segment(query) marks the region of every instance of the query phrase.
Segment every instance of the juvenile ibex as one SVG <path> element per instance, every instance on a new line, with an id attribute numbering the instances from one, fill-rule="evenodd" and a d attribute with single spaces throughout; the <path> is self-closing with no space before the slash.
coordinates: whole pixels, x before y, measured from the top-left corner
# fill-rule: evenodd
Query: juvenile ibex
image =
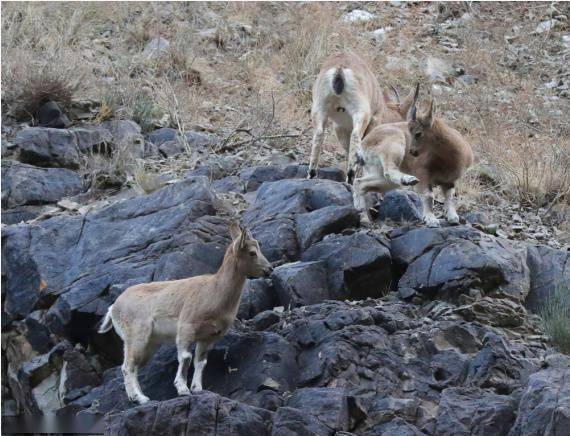
<path id="1" fill-rule="evenodd" d="M 216 342 L 226 334 L 236 317 L 246 277 L 268 276 L 273 268 L 261 252 L 258 243 L 247 230 L 235 223 L 229 226 L 232 242 L 226 252 L 221 266 L 216 274 L 199 276 L 186 279 L 135 285 L 127 289 L 109 308 L 98 333 L 104 333 L 114 327 L 124 343 L 124 361 L 122 369 L 126 391 L 129 398 L 142 404 L 150 400 L 142 392 L 137 377 L 138 368 L 151 356 L 160 344 L 172 342 L 176 343 L 178 354 L 178 369 L 174 383 L 179 395 L 190 395 L 187 383 L 187 374 L 192 357 L 191 346 L 196 343 L 193 377 L 191 391 L 202 391 L 202 374 L 207 361 L 207 354 Z"/>
<path id="2" fill-rule="evenodd" d="M 347 182 L 352 183 L 356 168 L 356 154 L 360 147 L 362 139 L 369 130 L 375 125 L 388 122 L 403 121 L 411 103 L 412 97 L 406 98 L 404 102 L 395 104 L 387 101 L 384 90 L 380 86 L 375 76 L 363 60 L 355 54 L 347 53 L 330 56 L 326 59 L 313 86 L 313 100 L 311 113 L 314 131 L 308 177 L 315 177 L 319 162 L 324 135 L 324 131 L 329 119 L 332 120 L 337 138 L 347 153 Z"/>
<path id="3" fill-rule="evenodd" d="M 366 192 L 378 192 L 383 193 L 402 186 L 411 186 L 416 184 L 420 181 L 414 176 L 401 171 L 401 167 L 405 160 L 410 159 L 412 139 L 408 129 L 408 122 L 394 122 L 392 123 L 375 125 L 365 136 L 362 142 L 361 149 L 358 153 L 358 162 L 362 167 L 363 172 L 361 177 L 356 178 L 354 182 L 354 207 L 359 211 L 362 224 L 368 224 L 370 220 L 366 203 Z M 407 107 L 414 106 L 418 96 L 419 84 L 408 100 Z"/>
<path id="4" fill-rule="evenodd" d="M 445 199 L 444 208 L 447 221 L 452 224 L 460 223 L 454 204 L 455 186 L 468 168 L 472 165 L 474 158 L 471 146 L 458 131 L 447 125 L 442 119 L 435 117 L 435 103 L 432 98 L 428 112 L 418 116 L 415 102 L 410 111 L 408 130 L 412 140 L 411 153 L 417 157 L 410 159 L 405 159 L 401 167 L 403 171 L 408 172 L 419 178 L 418 191 L 423 194 L 424 222 L 431 227 L 439 227 L 439 222 L 433 212 L 433 187 L 438 185 L 442 188 Z"/>

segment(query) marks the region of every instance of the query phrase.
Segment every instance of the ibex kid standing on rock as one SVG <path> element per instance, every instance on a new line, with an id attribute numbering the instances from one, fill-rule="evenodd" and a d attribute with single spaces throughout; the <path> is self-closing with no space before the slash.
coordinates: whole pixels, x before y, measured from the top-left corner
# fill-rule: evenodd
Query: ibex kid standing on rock
<path id="1" fill-rule="evenodd" d="M 329 119 L 332 120 L 337 138 L 345 150 L 348 158 L 347 169 L 347 182 L 352 183 L 356 169 L 356 156 L 366 131 L 371 129 L 371 125 L 388 122 L 403 121 L 411 103 L 411 95 L 401 104 L 387 104 L 384 93 L 372 71 L 360 57 L 351 53 L 332 55 L 326 59 L 316 80 L 313 87 L 313 100 L 311 113 L 314 131 L 308 177 L 312 178 L 316 176 L 324 135 L 324 130 Z"/>
<path id="2" fill-rule="evenodd" d="M 202 391 L 202 374 L 207 361 L 207 354 L 214 344 L 225 335 L 235 320 L 246 278 L 266 276 L 272 272 L 271 265 L 261 252 L 258 243 L 247 230 L 235 223 L 230 226 L 232 242 L 226 252 L 221 266 L 216 274 L 193 277 L 186 279 L 135 285 L 127 289 L 110 307 L 98 332 L 105 333 L 113 327 L 124 342 L 124 362 L 122 368 L 128 398 L 143 404 L 150 400 L 142 392 L 137 377 L 137 371 L 162 343 L 176 342 L 178 354 L 178 369 L 174 383 L 179 395 L 190 395 L 187 383 L 187 374 L 192 357 L 191 346 L 196 343 L 193 377 L 191 391 Z"/>
<path id="3" fill-rule="evenodd" d="M 402 171 L 412 174 L 419 179 L 418 189 L 423 199 L 423 220 L 429 227 L 436 227 L 440 225 L 433 212 L 433 186 L 441 186 L 445 199 L 444 208 L 447 221 L 451 224 L 459 224 L 459 219 L 454 204 L 455 186 L 466 171 L 472 165 L 474 158 L 473 153 L 470 145 L 459 132 L 446 124 L 442 119 L 435 117 L 435 103 L 432 98 L 427 113 L 418 116 L 415 101 L 410 112 L 408 128 L 412 140 L 411 151 L 417 158 L 405 159 L 401 167 Z"/>

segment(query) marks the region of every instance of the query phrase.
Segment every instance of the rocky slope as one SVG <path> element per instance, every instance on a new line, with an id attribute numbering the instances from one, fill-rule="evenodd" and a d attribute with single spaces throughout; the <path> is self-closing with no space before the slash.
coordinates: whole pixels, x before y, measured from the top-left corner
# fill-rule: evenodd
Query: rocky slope
<path id="1" fill-rule="evenodd" d="M 556 353 L 540 330 L 537 312 L 559 283 L 570 281 L 569 251 L 500 236 L 480 212 L 464 215 L 469 219 L 460 226 L 429 229 L 418 223 L 418 197 L 411 191 L 395 191 L 385 198 L 373 228 L 361 228 L 343 173 L 335 168 L 323 168 L 316 180 L 305 180 L 307 166 L 298 164 L 249 167 L 233 173 L 210 161 L 147 196 L 125 191 L 94 201 L 76 170 L 86 152 L 112 153 L 114 138 L 129 126 L 114 125 L 62 129 L 32 128 L 18 132 L 11 160 L 2 161 L 3 232 L 2 237 L 2 399 L 4 413 L 105 414 L 107 434 L 234 434 L 501 435 L 562 435 L 570 423 L 570 357 Z M 205 372 L 205 392 L 178 399 L 173 384 L 177 364 L 174 346 L 161 348 L 140 374 L 142 389 L 153 401 L 140 407 L 127 400 L 120 370 L 122 346 L 114 332 L 99 336 L 95 329 L 109 305 L 127 287 L 137 283 L 181 278 L 216 271 L 229 241 L 227 222 L 237 210 L 260 244 L 263 252 L 276 268 L 270 279 L 248 280 L 234 329 L 211 353 Z M 175 149 L 179 142 L 164 129 L 132 143 L 143 157 Z M 192 148 L 205 154 L 214 137 L 196 132 Z"/>

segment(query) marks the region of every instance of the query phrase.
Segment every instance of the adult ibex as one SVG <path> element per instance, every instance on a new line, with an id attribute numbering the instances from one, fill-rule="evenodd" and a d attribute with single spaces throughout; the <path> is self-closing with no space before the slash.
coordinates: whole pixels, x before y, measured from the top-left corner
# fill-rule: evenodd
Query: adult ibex
<path id="1" fill-rule="evenodd" d="M 311 113 L 314 131 L 308 177 L 312 178 L 316 176 L 325 130 L 328 120 L 332 120 L 337 138 L 347 153 L 347 182 L 352 183 L 356 169 L 356 156 L 366 132 L 371 130 L 375 125 L 391 122 L 404 121 L 413 98 L 412 93 L 401 103 L 393 103 L 387 99 L 385 92 L 380 86 L 375 76 L 365 62 L 355 54 L 347 53 L 330 56 L 326 59 L 316 80 L 313 87 L 313 100 Z"/>
<path id="2" fill-rule="evenodd" d="M 122 368 L 126 390 L 129 398 L 142 404 L 150 400 L 142 392 L 137 377 L 138 368 L 152 355 L 158 346 L 164 343 L 176 342 L 178 354 L 178 369 L 174 383 L 179 395 L 190 395 L 187 383 L 187 374 L 192 357 L 191 346 L 195 343 L 194 373 L 191 386 L 192 391 L 202 391 L 202 374 L 207 361 L 207 353 L 219 339 L 225 335 L 235 320 L 246 277 L 268 276 L 273 269 L 261 251 L 258 243 L 247 230 L 234 223 L 229 226 L 232 241 L 225 254 L 223 262 L 217 273 L 177 280 L 135 285 L 128 289 L 110 306 L 98 333 L 104 333 L 114 327 L 124 343 L 124 362 Z"/>

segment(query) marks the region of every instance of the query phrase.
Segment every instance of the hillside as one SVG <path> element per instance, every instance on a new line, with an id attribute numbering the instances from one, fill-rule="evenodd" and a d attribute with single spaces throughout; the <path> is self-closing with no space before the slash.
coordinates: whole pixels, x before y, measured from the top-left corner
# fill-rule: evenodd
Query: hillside
<path id="1" fill-rule="evenodd" d="M 104 415 L 106 434 L 217 434 L 562 435 L 570 421 L 570 117 L 570 7 L 568 3 L 391 2 L 329 3 L 2 3 L 2 408 L 4 416 L 33 413 Z M 415 192 L 397 189 L 375 205 L 375 224 L 362 227 L 343 173 L 345 157 L 332 131 L 327 132 L 318 179 L 306 180 L 312 133 L 310 121 L 311 87 L 323 58 L 338 51 L 357 51 L 372 67 L 381 85 L 405 95 L 420 81 L 422 109 L 433 96 L 439 115 L 464 135 L 472 145 L 477 160 L 459 185 L 457 202 L 461 225 L 428 228 L 421 224 L 421 201 Z M 268 279 L 247 280 L 235 327 L 210 353 L 203 392 L 177 398 L 173 382 L 177 363 L 175 347 L 162 347 L 140 374 L 142 389 L 153 401 L 139 408 L 127 399 L 121 373 L 122 343 L 113 331 L 99 336 L 95 330 L 110 304 L 130 285 L 216 272 L 229 243 L 228 222 L 237 216 L 249 228 L 276 270 Z"/>

